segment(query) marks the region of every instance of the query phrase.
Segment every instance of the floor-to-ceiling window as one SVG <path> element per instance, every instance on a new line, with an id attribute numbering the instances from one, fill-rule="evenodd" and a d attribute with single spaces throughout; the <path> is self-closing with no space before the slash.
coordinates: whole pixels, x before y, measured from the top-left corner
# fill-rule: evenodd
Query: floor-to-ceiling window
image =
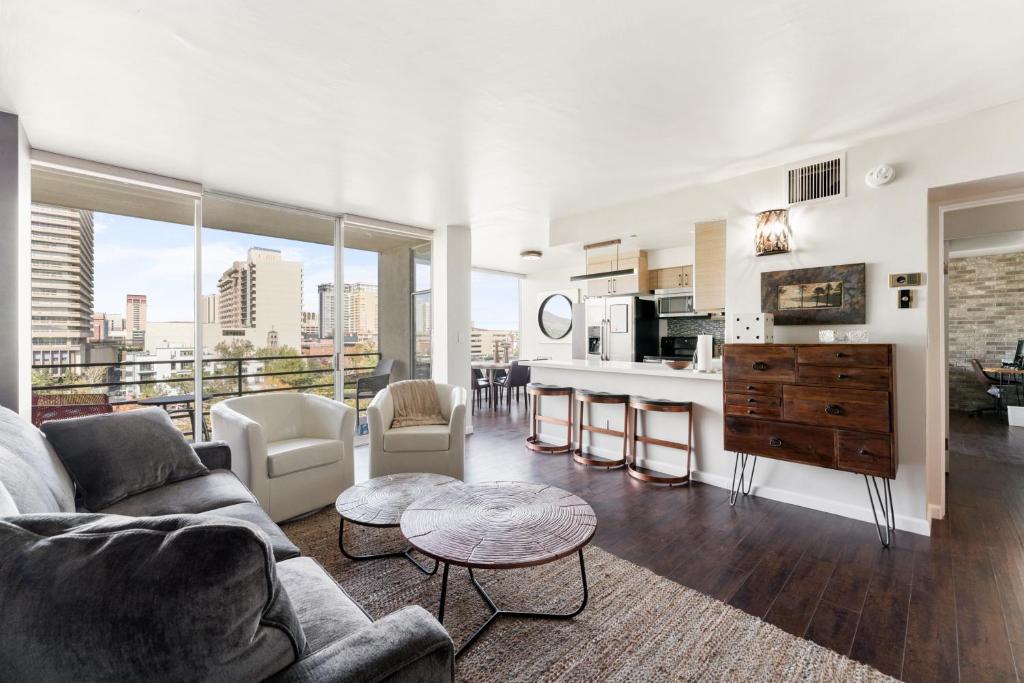
<path id="1" fill-rule="evenodd" d="M 519 276 L 488 271 L 474 270 L 471 276 L 471 358 L 476 359 L 493 358 L 496 352 L 502 360 L 507 352 L 509 358 L 518 358 L 520 334 L 520 286 L 521 280 Z"/>
<path id="2" fill-rule="evenodd" d="M 31 239 L 32 397 L 34 422 L 152 406 L 166 410 L 181 429 L 191 436 L 194 426 L 195 242 L 194 235 L 195 196 L 41 168 L 34 169 Z"/>
<path id="3" fill-rule="evenodd" d="M 424 243 L 412 249 L 411 253 L 413 277 L 413 283 L 411 296 L 413 332 L 412 337 L 412 348 L 413 366 L 411 377 L 419 379 L 430 378 L 431 374 L 432 294 L 431 243 Z"/>

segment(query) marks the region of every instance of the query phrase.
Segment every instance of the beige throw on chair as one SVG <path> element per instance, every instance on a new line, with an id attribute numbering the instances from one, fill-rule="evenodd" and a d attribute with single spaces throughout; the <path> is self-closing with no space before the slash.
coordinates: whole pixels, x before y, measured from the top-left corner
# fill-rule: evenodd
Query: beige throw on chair
<path id="1" fill-rule="evenodd" d="M 444 425 L 448 423 L 442 414 L 435 384 L 432 380 L 407 380 L 394 383 L 389 386 L 394 406 L 394 417 L 390 428 L 397 428 L 430 425 Z"/>

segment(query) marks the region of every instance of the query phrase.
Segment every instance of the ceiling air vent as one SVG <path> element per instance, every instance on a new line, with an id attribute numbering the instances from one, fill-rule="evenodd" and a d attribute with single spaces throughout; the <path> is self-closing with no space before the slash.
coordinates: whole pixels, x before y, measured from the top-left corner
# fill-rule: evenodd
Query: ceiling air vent
<path id="1" fill-rule="evenodd" d="M 787 169 L 788 204 L 797 204 L 845 196 L 845 155 L 841 154 L 820 159 Z"/>

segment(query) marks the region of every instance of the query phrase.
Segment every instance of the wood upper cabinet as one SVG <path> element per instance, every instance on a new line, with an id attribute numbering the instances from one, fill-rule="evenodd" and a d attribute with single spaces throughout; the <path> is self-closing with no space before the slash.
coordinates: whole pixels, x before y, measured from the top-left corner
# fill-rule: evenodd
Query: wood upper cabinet
<path id="1" fill-rule="evenodd" d="M 604 278 L 588 281 L 587 288 L 587 295 L 593 297 L 638 293 L 647 293 L 651 290 L 646 251 L 634 251 L 633 252 L 620 254 L 617 263 L 613 252 L 610 258 L 607 253 L 592 256 L 588 255 L 587 268 L 587 273 L 597 273 L 623 269 L 634 268 L 636 272 L 632 275 Z"/>
<path id="2" fill-rule="evenodd" d="M 725 310 L 725 285 L 726 281 L 725 264 L 726 253 L 725 246 L 725 232 L 726 224 L 724 220 L 699 223 L 695 225 L 695 260 L 692 277 L 693 281 L 695 310 L 703 312 L 716 312 Z"/>
<path id="3" fill-rule="evenodd" d="M 692 287 L 692 281 L 693 265 L 685 265 L 658 269 L 649 271 L 650 275 L 650 285 L 652 289 L 667 289 L 685 287 Z"/>

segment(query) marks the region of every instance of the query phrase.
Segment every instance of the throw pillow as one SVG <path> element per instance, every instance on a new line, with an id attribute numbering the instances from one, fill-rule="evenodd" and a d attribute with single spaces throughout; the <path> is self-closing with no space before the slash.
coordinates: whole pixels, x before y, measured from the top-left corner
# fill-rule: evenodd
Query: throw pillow
<path id="1" fill-rule="evenodd" d="M 52 513 L 26 515 L 0 520 L 0 595 L 4 626 L 0 631 L 0 677 L 6 680 L 219 681 L 263 680 L 293 663 L 305 649 L 305 637 L 288 596 L 279 582 L 269 541 L 263 534 L 240 521 L 204 516 L 181 515 L 141 518 L 94 514 Z"/>
<path id="2" fill-rule="evenodd" d="M 100 510 L 133 495 L 174 482 L 208 474 L 207 469 L 165 412 L 158 407 L 138 410 L 47 422 L 41 428 L 76 483 L 86 509 L 94 511 Z"/>
<path id="3" fill-rule="evenodd" d="M 431 380 L 407 380 L 393 383 L 389 388 L 394 408 L 394 416 L 391 424 L 392 428 L 429 425 L 445 425 L 448 421 L 442 414 L 435 383 Z"/>

